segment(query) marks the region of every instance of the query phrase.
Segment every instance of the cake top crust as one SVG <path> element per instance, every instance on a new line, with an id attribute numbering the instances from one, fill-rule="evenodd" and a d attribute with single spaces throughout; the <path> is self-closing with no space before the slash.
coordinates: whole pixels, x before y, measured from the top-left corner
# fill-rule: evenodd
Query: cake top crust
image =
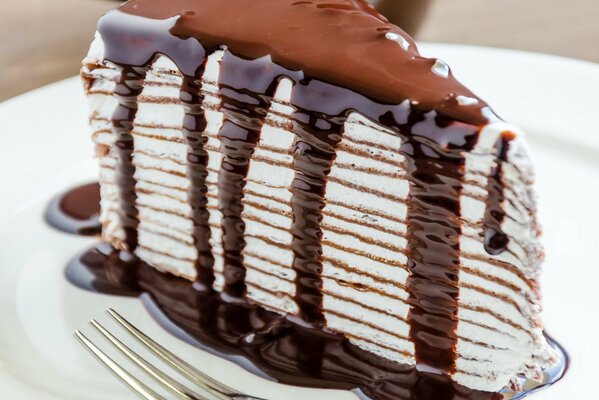
<path id="1" fill-rule="evenodd" d="M 121 29 L 123 36 L 130 28 L 130 22 L 119 24 L 120 19 L 114 13 L 123 13 L 147 19 L 164 21 L 163 28 L 179 39 L 197 39 L 207 51 L 226 47 L 232 53 L 247 60 L 269 57 L 273 63 L 288 70 L 301 72 L 303 79 L 316 79 L 348 89 L 382 104 L 399 104 L 408 99 L 415 108 L 435 111 L 456 120 L 474 125 L 484 125 L 489 122 L 487 115 L 491 114 L 486 104 L 456 80 L 451 71 L 441 60 L 421 57 L 412 38 L 362 0 L 131 0 L 102 18 L 99 29 L 103 37 L 113 35 Z M 139 53 L 138 64 L 146 63 L 148 57 L 162 51 L 160 44 L 150 40 L 139 40 L 135 44 Z M 166 54 L 190 75 L 194 72 L 193 58 L 200 59 L 205 55 L 194 57 L 191 51 L 181 51 L 182 57 Z M 124 59 L 117 54 L 108 54 L 107 59 L 120 63 L 131 63 L 131 53 Z M 145 30 L 142 18 L 134 29 Z M 147 24 L 147 30 L 154 30 L 157 25 Z M 182 40 L 181 47 L 190 47 L 186 40 Z"/>

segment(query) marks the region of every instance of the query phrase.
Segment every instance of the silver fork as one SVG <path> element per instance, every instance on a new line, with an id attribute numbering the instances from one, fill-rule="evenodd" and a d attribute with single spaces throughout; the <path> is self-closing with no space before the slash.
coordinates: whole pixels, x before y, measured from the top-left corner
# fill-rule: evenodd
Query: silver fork
<path id="1" fill-rule="evenodd" d="M 89 322 L 106 339 L 134 364 L 141 368 L 145 373 L 161 386 L 179 399 L 188 400 L 266 400 L 240 393 L 205 374 L 163 347 L 149 337 L 112 309 L 108 309 L 107 313 L 119 325 L 136 341 L 177 372 L 196 385 L 198 390 L 191 389 L 170 376 L 146 360 L 126 345 L 94 319 Z M 84 347 L 116 377 L 120 380 L 142 399 L 149 400 L 168 400 L 153 389 L 134 376 L 105 353 L 80 331 L 76 330 L 74 334 Z"/>

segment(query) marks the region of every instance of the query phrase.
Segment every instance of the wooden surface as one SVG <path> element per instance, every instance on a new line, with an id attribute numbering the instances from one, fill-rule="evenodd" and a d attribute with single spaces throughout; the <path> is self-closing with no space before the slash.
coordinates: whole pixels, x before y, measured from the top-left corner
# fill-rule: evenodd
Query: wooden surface
<path id="1" fill-rule="evenodd" d="M 419 40 L 427 41 L 468 44 L 518 49 L 558 55 L 591 61 L 599 63 L 599 0 L 436 0 L 418 37 Z"/>
<path id="2" fill-rule="evenodd" d="M 519 49 L 560 55 L 592 61 L 599 62 L 599 0 L 435 0 L 416 39 L 427 41 L 471 44 Z M 117 2 L 106 0 L 0 0 L 0 101 L 48 83 L 77 74 L 81 60 L 92 38 L 97 19 L 107 10 L 114 6 Z"/>

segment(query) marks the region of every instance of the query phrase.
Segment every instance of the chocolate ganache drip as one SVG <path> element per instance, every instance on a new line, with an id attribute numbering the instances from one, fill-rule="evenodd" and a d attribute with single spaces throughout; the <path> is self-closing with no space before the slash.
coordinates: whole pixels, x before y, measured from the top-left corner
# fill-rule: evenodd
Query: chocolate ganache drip
<path id="1" fill-rule="evenodd" d="M 117 152 L 117 158 L 115 170 L 115 177 L 118 187 L 118 201 L 119 207 L 118 211 L 120 222 L 124 232 L 124 242 L 127 250 L 133 252 L 138 244 L 138 228 L 139 222 L 136 204 L 137 196 L 135 190 L 136 182 L 134 177 L 135 169 L 132 158 L 134 147 L 134 142 L 131 133 L 138 106 L 137 98 L 143 90 L 143 82 L 148 66 L 120 65 L 120 73 L 114 94 L 118 100 L 118 104 L 112 116 L 112 129 L 116 138 L 115 145 Z"/>
<path id="2" fill-rule="evenodd" d="M 292 228 L 293 240 L 292 247 L 294 254 L 293 267 L 296 273 L 296 292 L 295 299 L 300 311 L 300 317 L 305 321 L 312 324 L 324 324 L 324 316 L 322 306 L 322 235 L 321 224 L 323 219 L 322 212 L 326 204 L 324 200 L 327 182 L 327 176 L 330 172 L 335 155 L 336 146 L 340 143 L 344 126 L 342 118 L 321 113 L 313 113 L 298 110 L 292 117 L 294 124 L 294 131 L 298 136 L 293 149 L 295 157 L 294 162 L 295 175 L 291 189 L 293 195 L 292 200 L 293 224 Z M 302 95 L 301 89 L 297 89 L 297 94 Z M 297 97 L 291 100 L 293 104 Z M 320 99 L 319 103 L 326 100 Z"/>
<path id="3" fill-rule="evenodd" d="M 186 111 L 184 131 L 188 146 L 189 196 L 194 222 L 194 239 L 198 252 L 198 279 L 208 287 L 214 280 L 205 184 L 207 163 L 202 132 L 206 125 L 202 110 L 199 78 L 209 55 L 220 49 L 226 52 L 220 64 L 219 94 L 225 119 L 219 135 L 223 157 L 218 176 L 219 208 L 222 213 L 222 246 L 224 254 L 225 293 L 236 298 L 247 294 L 243 256 L 246 232 L 242 216 L 245 180 L 260 133 L 277 85 L 283 77 L 293 81 L 291 124 L 297 137 L 293 149 L 295 176 L 292 186 L 293 242 L 296 297 L 301 319 L 310 324 L 323 325 L 322 294 L 322 216 L 328 176 L 348 115 L 354 111 L 396 133 L 404 144 L 396 150 L 406 157 L 410 192 L 407 201 L 408 277 L 410 338 L 414 342 L 416 363 L 445 375 L 455 372 L 460 252 L 460 196 L 464 182 L 465 156 L 476 143 L 481 127 L 488 123 L 486 106 L 480 99 L 461 106 L 458 97 L 476 98 L 451 75 L 435 72 L 436 60 L 420 57 L 412 40 L 361 0 L 296 1 L 292 0 L 169 0 L 132 0 L 103 17 L 98 29 L 105 45 L 105 61 L 114 63 L 123 71 L 116 92 L 120 102 L 112 120 L 119 150 L 118 172 L 122 215 L 129 250 L 135 250 L 137 219 L 132 162 L 133 142 L 130 133 L 144 74 L 158 54 L 172 59 L 184 77 L 181 98 Z M 496 233 L 502 201 L 494 195 L 490 208 Z M 495 179 L 492 193 L 501 193 L 501 179 Z"/>
<path id="4" fill-rule="evenodd" d="M 245 246 L 245 224 L 242 217 L 245 181 L 255 147 L 259 140 L 261 131 L 269 106 L 269 100 L 274 94 L 276 87 L 268 73 L 269 65 L 262 62 L 249 62 L 226 52 L 220 64 L 219 94 L 222 102 L 220 110 L 224 113 L 224 123 L 218 134 L 221 144 L 220 151 L 223 157 L 218 179 L 219 199 L 219 207 L 222 213 L 222 243 L 224 258 L 225 293 L 234 297 L 242 297 L 246 295 L 245 270 L 243 262 L 243 250 Z"/>
<path id="5" fill-rule="evenodd" d="M 507 161 L 507 155 L 509 148 L 509 144 L 514 138 L 514 134 L 508 131 L 502 133 L 495 145 L 497 155 L 495 165 L 492 169 L 489 178 L 487 186 L 488 198 L 483 225 L 484 229 L 484 245 L 487 252 L 492 255 L 497 255 L 503 253 L 507 248 L 509 242 L 509 238 L 501 228 L 505 215 L 503 208 L 503 204 L 505 200 L 503 178 L 504 168 L 503 164 Z"/>
<path id="6" fill-rule="evenodd" d="M 206 182 L 208 174 L 208 154 L 205 148 L 207 141 L 207 137 L 204 133 L 207 126 L 207 122 L 202 104 L 204 97 L 201 92 L 201 78 L 205 69 L 203 64 L 196 72 L 194 76 L 184 76 L 180 93 L 180 98 L 185 110 L 185 116 L 183 122 L 183 133 L 188 146 L 187 159 L 187 173 L 190 183 L 188 190 L 188 195 L 193 223 L 193 239 L 198 256 L 196 260 L 197 281 L 206 289 L 211 289 L 215 279 L 214 274 L 214 258 L 210 241 L 211 235 L 211 229 L 209 223 L 208 198 L 208 190 Z"/>
<path id="7" fill-rule="evenodd" d="M 408 161 L 407 171 L 410 176 L 410 194 L 408 200 L 408 267 L 410 274 L 406 283 L 409 291 L 410 312 L 408 317 L 410 325 L 410 336 L 415 346 L 416 362 L 447 374 L 454 374 L 455 368 L 457 339 L 460 250 L 461 222 L 460 197 L 464 175 L 465 161 L 460 149 L 450 148 L 441 149 L 424 139 L 432 132 L 448 134 L 453 131 L 459 135 L 464 134 L 464 128 L 453 124 L 448 119 L 429 113 L 424 115 L 413 111 L 404 130 L 409 130 L 411 137 L 402 147 Z M 471 135 L 463 145 L 476 136 Z"/>

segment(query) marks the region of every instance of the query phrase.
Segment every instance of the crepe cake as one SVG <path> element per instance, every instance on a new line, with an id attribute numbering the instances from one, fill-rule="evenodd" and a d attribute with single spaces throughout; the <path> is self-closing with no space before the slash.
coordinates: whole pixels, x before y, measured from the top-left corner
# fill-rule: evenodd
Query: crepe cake
<path id="1" fill-rule="evenodd" d="M 500 120 L 482 100 L 460 84 L 444 61 L 421 57 L 413 40 L 362 0 L 169 0 L 131 0 L 103 17 L 81 73 L 91 109 L 90 121 L 100 166 L 102 239 L 155 268 L 193 281 L 199 290 L 216 290 L 228 301 L 246 301 L 283 314 L 298 324 L 343 334 L 353 344 L 393 362 L 415 366 L 420 371 L 443 375 L 468 388 L 493 392 L 517 384 L 519 377 L 542 379 L 542 370 L 557 359 L 543 334 L 538 276 L 543 258 L 528 147 L 522 130 Z"/>

